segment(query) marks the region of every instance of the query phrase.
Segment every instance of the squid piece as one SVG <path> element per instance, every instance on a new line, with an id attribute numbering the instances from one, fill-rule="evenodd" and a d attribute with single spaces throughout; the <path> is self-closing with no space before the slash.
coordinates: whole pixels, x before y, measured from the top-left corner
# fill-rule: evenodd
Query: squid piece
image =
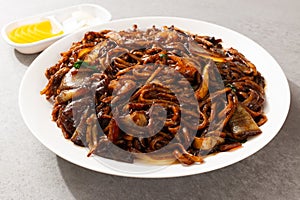
<path id="1" fill-rule="evenodd" d="M 241 104 L 238 104 L 238 105 L 235 112 L 234 112 L 232 116 L 228 122 L 228 124 L 230 131 L 229 135 L 235 139 L 239 140 L 243 140 L 249 138 L 247 137 L 252 136 L 260 134 L 262 132 L 252 117 Z"/>

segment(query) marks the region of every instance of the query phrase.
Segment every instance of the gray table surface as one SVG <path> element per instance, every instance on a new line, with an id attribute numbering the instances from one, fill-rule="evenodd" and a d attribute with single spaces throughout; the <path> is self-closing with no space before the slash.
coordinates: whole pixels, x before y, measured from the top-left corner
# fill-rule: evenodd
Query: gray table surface
<path id="1" fill-rule="evenodd" d="M 280 132 L 268 145 L 254 155 L 242 161 L 228 167 L 207 173 L 185 177 L 170 179 L 138 179 L 113 176 L 95 172 L 79 167 L 60 158 L 43 146 L 30 132 L 23 121 L 18 108 L 18 92 L 21 80 L 28 67 L 38 54 L 30 55 L 24 55 L 19 53 L 0 39 L 0 53 L 1 61 L 0 84 L 1 88 L 0 99 L 1 110 L 0 121 L 0 199 L 124 199 L 266 199 L 282 199 L 293 200 L 300 199 L 300 134 L 299 130 L 300 116 L 300 69 L 300 22 L 300 1 L 296 0 L 277 1 L 267 0 L 254 0 L 250 1 L 232 0 L 191 0 L 187 1 L 179 0 L 126 0 L 101 0 L 97 1 L 65 0 L 53 0 L 49 1 L 31 0 L 26 1 L 16 0 L 1 1 L 0 26 L 19 18 L 80 3 L 97 3 L 105 7 L 112 13 L 113 19 L 141 16 L 174 16 L 198 19 L 218 24 L 235 30 L 249 37 L 264 47 L 280 64 L 288 79 L 291 91 L 291 105 L 288 117 Z"/>

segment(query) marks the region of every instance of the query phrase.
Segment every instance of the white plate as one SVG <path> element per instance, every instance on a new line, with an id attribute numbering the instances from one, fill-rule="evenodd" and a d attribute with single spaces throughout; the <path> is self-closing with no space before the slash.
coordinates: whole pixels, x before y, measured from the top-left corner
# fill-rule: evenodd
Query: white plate
<path id="1" fill-rule="evenodd" d="M 290 104 L 290 92 L 287 80 L 282 70 L 278 64 L 269 53 L 256 43 L 248 38 L 236 32 L 220 26 L 201 21 L 180 18 L 160 17 L 144 17 L 118 20 L 108 23 L 89 28 L 88 30 L 99 31 L 103 29 L 107 29 L 122 30 L 131 28 L 133 24 L 137 24 L 141 28 L 148 28 L 155 24 L 158 28 L 164 25 L 174 25 L 184 30 L 203 35 L 214 36 L 223 40 L 224 47 L 234 47 L 244 54 L 248 59 L 254 63 L 265 78 L 267 83 L 266 94 L 266 98 L 267 102 L 265 111 L 269 121 L 261 127 L 263 133 L 247 142 L 243 144 L 243 148 L 230 152 L 225 152 L 206 158 L 204 164 L 198 165 L 198 164 L 186 167 L 179 164 L 167 166 L 155 166 L 139 164 L 129 164 L 102 158 L 96 156 L 87 158 L 87 149 L 75 145 L 64 138 L 61 131 L 51 119 L 51 115 L 52 105 L 44 99 L 46 98 L 38 93 L 46 85 L 47 81 L 44 74 L 46 68 L 56 63 L 60 57 L 60 53 L 68 49 L 73 42 L 81 40 L 87 29 L 70 35 L 55 43 L 40 54 L 28 69 L 24 77 L 20 88 L 19 99 L 19 104 L 22 115 L 26 124 L 39 141 L 56 154 L 61 157 L 73 163 L 83 167 L 103 173 L 132 177 L 156 178 L 171 177 L 175 177 L 196 174 L 210 171 L 230 165 L 248 157 L 262 148 L 272 140 L 279 131 L 283 124 L 287 116 Z"/>
<path id="2" fill-rule="evenodd" d="M 3 27 L 1 33 L 4 40 L 10 45 L 15 48 L 20 52 L 26 54 L 30 54 L 39 52 L 43 50 L 59 39 L 67 35 L 80 29 L 84 26 L 97 25 L 105 23 L 111 20 L 111 14 L 104 8 L 98 5 L 94 4 L 81 4 L 72 6 L 56 10 L 25 18 L 10 22 Z M 65 32 L 61 35 L 37 41 L 38 42 L 27 43 L 23 44 L 14 42 L 9 39 L 8 34 L 14 29 L 20 26 L 40 22 L 46 20 L 46 19 L 51 21 L 52 26 Z M 89 19 L 86 18 L 89 17 Z"/>

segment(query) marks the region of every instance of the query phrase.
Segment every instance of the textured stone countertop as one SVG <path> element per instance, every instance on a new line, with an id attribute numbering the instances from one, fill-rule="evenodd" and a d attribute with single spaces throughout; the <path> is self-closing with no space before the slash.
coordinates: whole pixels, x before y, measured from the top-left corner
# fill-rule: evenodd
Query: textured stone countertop
<path id="1" fill-rule="evenodd" d="M 0 26 L 19 18 L 36 14 L 81 3 L 97 3 L 108 9 L 112 14 L 113 19 L 144 16 L 174 16 L 197 19 L 206 21 L 227 27 L 243 34 L 257 42 L 269 52 L 279 63 L 287 77 L 291 91 L 291 104 L 289 114 L 282 128 L 278 134 L 270 143 L 257 153 L 233 165 L 207 173 L 184 177 L 169 179 L 140 179 L 121 177 L 103 174 L 88 170 L 75 165 L 57 156 L 41 144 L 31 133 L 25 124 L 21 116 L 18 105 L 18 92 L 22 78 L 28 67 L 39 54 L 25 55 L 18 52 L 6 44 L 1 37 L 0 42 L 1 67 L 0 80 L 1 90 L 0 95 L 1 114 L 0 119 L 0 199 L 65 199 L 157 199 L 232 199 L 295 200 L 300 199 L 300 110 L 300 11 L 300 1 L 296 0 L 279 1 L 265 0 L 234 0 L 230 1 L 224 0 L 211 1 L 207 0 L 145 0 L 141 1 L 137 0 L 67 0 L 63 1 L 55 0 L 48 1 L 30 0 L 26 1 L 16 0 L 1 1 Z"/>

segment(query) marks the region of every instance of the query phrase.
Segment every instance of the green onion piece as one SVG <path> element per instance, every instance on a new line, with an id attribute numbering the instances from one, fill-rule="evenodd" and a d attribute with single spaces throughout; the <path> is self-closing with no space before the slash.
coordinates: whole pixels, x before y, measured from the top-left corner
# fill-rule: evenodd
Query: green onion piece
<path id="1" fill-rule="evenodd" d="M 167 54 L 159 54 L 160 58 L 166 58 L 167 59 L 168 58 Z"/>
<path id="2" fill-rule="evenodd" d="M 84 61 L 80 60 L 76 62 L 75 62 L 73 66 L 74 68 L 79 69 L 81 66 L 83 62 Z"/>
<path id="3" fill-rule="evenodd" d="M 79 67 L 83 67 L 88 68 L 93 70 L 97 70 L 97 66 L 90 66 L 89 63 L 86 62 L 82 60 L 78 60 L 80 61 L 75 62 L 73 66 L 74 68 L 79 69 L 81 68 Z"/>
<path id="4" fill-rule="evenodd" d="M 235 93 L 237 91 L 236 87 L 229 83 L 225 86 L 231 88 L 231 90 Z"/>

